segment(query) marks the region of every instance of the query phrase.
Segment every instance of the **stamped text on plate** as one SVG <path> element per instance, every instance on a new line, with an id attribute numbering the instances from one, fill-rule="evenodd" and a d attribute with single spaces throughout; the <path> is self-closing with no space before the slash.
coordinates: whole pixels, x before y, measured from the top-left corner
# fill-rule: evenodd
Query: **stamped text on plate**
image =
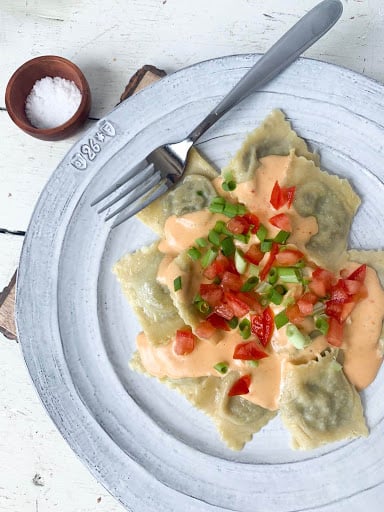
<path id="1" fill-rule="evenodd" d="M 87 169 L 89 163 L 91 163 L 95 159 L 102 149 L 104 144 L 111 138 L 115 136 L 116 132 L 115 128 L 111 122 L 105 119 L 98 127 L 98 130 L 94 133 L 93 137 L 90 137 L 87 143 L 82 144 L 79 151 L 74 154 L 71 158 L 70 164 L 78 170 L 83 170 Z"/>

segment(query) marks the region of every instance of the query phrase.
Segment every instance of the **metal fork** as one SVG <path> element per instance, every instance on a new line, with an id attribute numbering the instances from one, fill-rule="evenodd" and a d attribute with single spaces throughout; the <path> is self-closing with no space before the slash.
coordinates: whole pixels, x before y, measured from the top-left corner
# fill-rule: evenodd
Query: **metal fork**
<path id="1" fill-rule="evenodd" d="M 137 213 L 163 194 L 172 187 L 182 178 L 185 168 L 189 150 L 202 135 L 227 112 L 250 94 L 256 91 L 272 79 L 293 62 L 308 48 L 326 33 L 339 19 L 343 10 L 342 2 L 338 0 L 323 0 L 305 15 L 269 49 L 222 100 L 185 139 L 175 143 L 166 144 L 156 149 L 146 156 L 144 160 L 129 171 L 102 194 L 93 201 L 92 207 L 110 196 L 112 197 L 98 211 L 99 214 L 124 199 L 127 199 L 104 219 L 107 221 L 125 210 L 124 214 L 118 216 L 113 223 L 112 228 L 117 226 Z M 119 193 L 114 195 L 117 189 L 121 189 Z"/>

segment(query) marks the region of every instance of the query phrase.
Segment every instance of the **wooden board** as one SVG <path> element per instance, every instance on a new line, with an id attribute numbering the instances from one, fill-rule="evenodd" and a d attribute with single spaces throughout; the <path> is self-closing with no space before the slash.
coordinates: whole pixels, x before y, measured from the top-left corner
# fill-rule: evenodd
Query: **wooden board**
<path id="1" fill-rule="evenodd" d="M 17 339 L 15 319 L 15 302 L 16 280 L 16 271 L 15 271 L 9 283 L 0 293 L 0 332 L 9 339 Z M 145 87 L 155 82 L 166 75 L 165 71 L 159 69 L 151 65 L 145 65 L 132 76 L 120 98 L 120 102 L 125 100 Z M 16 234 L 12 236 L 18 236 L 21 234 Z"/>

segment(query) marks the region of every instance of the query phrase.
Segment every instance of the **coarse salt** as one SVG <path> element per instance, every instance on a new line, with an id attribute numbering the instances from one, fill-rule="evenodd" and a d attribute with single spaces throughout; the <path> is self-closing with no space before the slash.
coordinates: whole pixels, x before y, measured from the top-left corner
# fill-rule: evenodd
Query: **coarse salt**
<path id="1" fill-rule="evenodd" d="M 80 91 L 74 82 L 60 77 L 45 77 L 36 81 L 26 100 L 25 109 L 26 115 L 32 125 L 37 128 L 44 129 L 54 128 L 63 124 L 71 118 L 77 110 L 81 102 L 82 97 Z"/>

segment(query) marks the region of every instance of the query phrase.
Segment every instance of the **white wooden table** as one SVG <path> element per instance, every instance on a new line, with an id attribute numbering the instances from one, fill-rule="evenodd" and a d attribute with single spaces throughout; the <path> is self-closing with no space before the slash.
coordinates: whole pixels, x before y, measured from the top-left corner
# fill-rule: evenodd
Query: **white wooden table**
<path id="1" fill-rule="evenodd" d="M 52 143 L 40 141 L 23 134 L 11 121 L 5 109 L 4 94 L 7 82 L 14 70 L 25 61 L 38 55 L 55 54 L 69 58 L 83 70 L 90 84 L 93 96 L 92 117 L 101 117 L 115 105 L 130 76 L 145 63 L 151 63 L 169 72 L 205 59 L 235 53 L 264 52 L 300 15 L 316 4 L 315 0 L 110 0 L 0 0 L 0 227 L 25 230 L 39 194 L 58 163 L 75 139 Z M 78 460 L 61 438 L 41 405 L 28 376 L 18 344 L 0 335 L 0 511 L 19 512 L 122 512 L 123 508 L 99 485 Z M 384 82 L 384 5 L 382 0 L 348 0 L 341 20 L 327 36 L 308 52 L 307 56 L 342 65 Z M 16 268 L 23 238 L 0 234 L 0 291 L 7 283 Z"/>

